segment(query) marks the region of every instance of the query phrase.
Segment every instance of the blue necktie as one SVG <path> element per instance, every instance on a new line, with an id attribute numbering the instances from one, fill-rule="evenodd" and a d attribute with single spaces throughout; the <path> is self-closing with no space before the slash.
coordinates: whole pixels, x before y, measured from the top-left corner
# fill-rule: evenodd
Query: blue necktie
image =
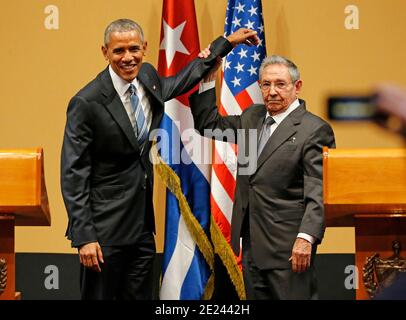
<path id="1" fill-rule="evenodd" d="M 132 84 L 131 84 L 128 90 L 130 94 L 130 97 L 132 109 L 134 113 L 136 121 L 136 123 L 134 127 L 134 131 L 138 141 L 139 145 L 142 146 L 146 140 L 148 135 L 147 123 L 145 117 L 140 101 L 136 93 L 136 89 L 134 85 Z"/>
<path id="2" fill-rule="evenodd" d="M 266 118 L 261 131 L 260 138 L 258 144 L 257 157 L 259 157 L 265 146 L 265 145 L 270 137 L 271 131 L 271 125 L 276 121 L 270 116 Z"/>

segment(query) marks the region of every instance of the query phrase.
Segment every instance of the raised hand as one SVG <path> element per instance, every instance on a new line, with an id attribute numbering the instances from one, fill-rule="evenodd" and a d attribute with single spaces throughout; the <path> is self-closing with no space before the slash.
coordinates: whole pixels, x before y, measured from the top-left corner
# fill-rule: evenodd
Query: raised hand
<path id="1" fill-rule="evenodd" d="M 234 47 L 240 44 L 245 44 L 249 46 L 258 45 L 259 43 L 259 39 L 257 35 L 257 32 L 253 30 L 245 28 L 241 28 L 236 31 L 228 36 L 227 39 L 233 46 Z"/>
<path id="2" fill-rule="evenodd" d="M 210 48 L 210 44 L 208 47 L 202 50 L 201 51 L 198 55 L 199 58 L 207 58 L 210 54 L 211 53 Z"/>

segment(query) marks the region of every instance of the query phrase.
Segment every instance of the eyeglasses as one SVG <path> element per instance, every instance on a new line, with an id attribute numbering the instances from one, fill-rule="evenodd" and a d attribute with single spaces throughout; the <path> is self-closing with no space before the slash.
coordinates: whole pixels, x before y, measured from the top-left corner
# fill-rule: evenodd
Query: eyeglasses
<path id="1" fill-rule="evenodd" d="M 263 92 L 268 92 L 272 87 L 273 86 L 275 91 L 282 91 L 287 89 L 289 85 L 295 83 L 293 82 L 288 83 L 281 81 L 280 82 L 272 83 L 268 82 L 264 82 L 260 84 L 260 87 Z"/>

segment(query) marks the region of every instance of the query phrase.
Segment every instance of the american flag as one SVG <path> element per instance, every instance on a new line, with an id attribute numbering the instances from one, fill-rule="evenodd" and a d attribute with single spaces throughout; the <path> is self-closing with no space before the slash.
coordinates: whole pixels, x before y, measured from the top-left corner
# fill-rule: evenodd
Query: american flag
<path id="1" fill-rule="evenodd" d="M 264 27 L 261 0 L 229 0 L 226 14 L 224 35 L 227 36 L 243 27 L 256 30 L 259 38 L 259 45 L 250 47 L 241 44 L 223 59 L 221 95 L 220 104 L 220 115 L 238 115 L 246 108 L 255 103 L 263 103 L 258 83 L 260 65 L 266 54 Z M 236 258 L 230 246 L 230 228 L 236 181 L 237 163 L 237 150 L 236 146 L 225 142 L 215 141 L 214 162 L 212 168 L 211 193 L 211 208 L 212 213 L 211 234 L 215 250 L 226 268 L 235 287 L 240 300 L 246 298 L 241 270 L 241 256 Z"/>

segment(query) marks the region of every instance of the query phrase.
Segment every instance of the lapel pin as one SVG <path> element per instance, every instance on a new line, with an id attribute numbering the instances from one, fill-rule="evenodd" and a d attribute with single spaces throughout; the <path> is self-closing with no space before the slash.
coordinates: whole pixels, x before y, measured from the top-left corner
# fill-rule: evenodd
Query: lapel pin
<path id="1" fill-rule="evenodd" d="M 156 86 L 154 84 L 153 86 L 153 90 L 155 91 L 156 90 Z"/>

